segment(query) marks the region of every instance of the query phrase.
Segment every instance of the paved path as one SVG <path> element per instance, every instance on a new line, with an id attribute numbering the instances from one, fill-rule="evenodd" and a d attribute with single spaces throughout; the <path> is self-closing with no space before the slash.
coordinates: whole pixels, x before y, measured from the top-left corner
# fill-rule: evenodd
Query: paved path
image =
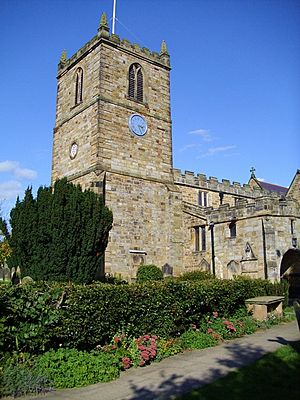
<path id="1" fill-rule="evenodd" d="M 276 350 L 283 345 L 300 340 L 300 335 L 296 321 L 279 325 L 270 329 L 224 343 L 216 347 L 202 350 L 188 351 L 143 368 L 131 369 L 122 373 L 118 380 L 107 383 L 100 383 L 83 388 L 63 390 L 32 397 L 26 397 L 26 399 L 42 400 L 80 400 L 161 400 L 174 399 L 176 395 L 179 395 L 210 382 L 222 376 L 235 369 L 252 362 L 265 354 Z"/>

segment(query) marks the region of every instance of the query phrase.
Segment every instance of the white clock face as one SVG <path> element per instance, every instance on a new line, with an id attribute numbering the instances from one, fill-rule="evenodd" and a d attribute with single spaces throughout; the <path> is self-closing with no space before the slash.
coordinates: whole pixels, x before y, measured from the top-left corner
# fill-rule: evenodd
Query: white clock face
<path id="1" fill-rule="evenodd" d="M 148 128 L 147 123 L 144 117 L 138 114 L 132 114 L 129 118 L 129 127 L 131 131 L 131 132 L 138 136 L 144 136 L 146 133 Z"/>
<path id="2" fill-rule="evenodd" d="M 76 157 L 78 150 L 78 145 L 75 141 L 74 144 L 73 142 L 70 148 L 70 158 L 73 159 Z"/>

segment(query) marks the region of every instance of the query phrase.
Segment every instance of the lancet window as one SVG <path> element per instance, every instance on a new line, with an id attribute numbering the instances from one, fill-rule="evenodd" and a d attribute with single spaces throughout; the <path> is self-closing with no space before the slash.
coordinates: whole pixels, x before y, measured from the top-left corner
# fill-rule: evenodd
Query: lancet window
<path id="1" fill-rule="evenodd" d="M 75 96 L 75 106 L 83 101 L 83 72 L 82 68 L 78 68 L 76 73 L 76 77 Z"/>

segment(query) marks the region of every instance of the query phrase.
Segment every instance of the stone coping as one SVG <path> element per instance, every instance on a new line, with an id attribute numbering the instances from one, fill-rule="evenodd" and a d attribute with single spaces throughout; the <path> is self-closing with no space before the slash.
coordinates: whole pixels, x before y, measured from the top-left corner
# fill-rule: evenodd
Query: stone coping
<path id="1" fill-rule="evenodd" d="M 259 297 L 251 298 L 246 300 L 245 303 L 248 304 L 257 304 L 266 305 L 275 303 L 280 302 L 284 300 L 284 296 L 261 296 Z"/>

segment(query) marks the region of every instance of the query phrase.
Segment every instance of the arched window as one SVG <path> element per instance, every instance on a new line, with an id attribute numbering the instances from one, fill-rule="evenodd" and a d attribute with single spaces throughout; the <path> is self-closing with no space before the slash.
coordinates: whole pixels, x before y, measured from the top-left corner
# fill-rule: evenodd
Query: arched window
<path id="1" fill-rule="evenodd" d="M 82 68 L 78 68 L 76 74 L 76 78 L 75 97 L 75 105 L 76 105 L 82 102 L 83 98 L 83 72 Z"/>
<path id="2" fill-rule="evenodd" d="M 131 98 L 140 102 L 143 102 L 143 75 L 141 66 L 138 64 L 132 64 L 129 69 L 129 81 L 128 96 Z"/>

